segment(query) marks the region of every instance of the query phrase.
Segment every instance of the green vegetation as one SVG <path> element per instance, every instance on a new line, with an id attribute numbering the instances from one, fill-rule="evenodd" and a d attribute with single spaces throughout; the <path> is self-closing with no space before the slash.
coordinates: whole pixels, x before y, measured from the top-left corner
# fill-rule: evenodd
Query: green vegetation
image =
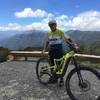
<path id="1" fill-rule="evenodd" d="M 42 51 L 43 49 L 43 47 L 27 47 L 23 50 L 26 51 Z"/>
<path id="2" fill-rule="evenodd" d="M 9 49 L 7 48 L 0 47 L 0 62 L 3 62 L 7 60 L 7 57 L 9 53 Z"/>
<path id="3" fill-rule="evenodd" d="M 84 54 L 95 55 L 100 55 L 100 41 L 97 41 L 93 43 L 88 45 L 82 43 L 81 42 L 79 46 L 80 48 L 80 53 Z"/>

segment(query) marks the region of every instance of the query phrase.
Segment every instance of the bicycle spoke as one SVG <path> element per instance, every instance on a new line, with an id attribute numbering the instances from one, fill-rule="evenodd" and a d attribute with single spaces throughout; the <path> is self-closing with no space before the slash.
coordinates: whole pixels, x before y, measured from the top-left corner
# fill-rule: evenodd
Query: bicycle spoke
<path id="1" fill-rule="evenodd" d="M 70 81 L 70 88 L 72 92 L 72 95 L 73 93 L 76 99 L 77 97 L 77 100 L 96 100 L 96 99 L 100 94 L 100 82 L 94 74 L 89 71 L 83 70 L 81 70 L 81 72 L 84 82 L 83 80 L 84 84 L 85 85 L 87 86 L 83 87 L 79 85 L 79 80 L 77 76 L 77 73 L 75 73 L 72 77 Z"/>
<path id="2" fill-rule="evenodd" d="M 37 76 L 40 82 L 44 84 L 46 84 L 49 80 L 51 76 L 51 73 L 49 61 L 47 58 L 43 58 L 39 60 L 37 64 L 36 71 Z"/>

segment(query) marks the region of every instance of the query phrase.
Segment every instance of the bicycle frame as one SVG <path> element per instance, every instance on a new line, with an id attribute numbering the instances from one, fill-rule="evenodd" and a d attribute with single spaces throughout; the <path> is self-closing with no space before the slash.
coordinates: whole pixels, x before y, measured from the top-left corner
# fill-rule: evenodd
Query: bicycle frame
<path id="1" fill-rule="evenodd" d="M 74 51 L 69 51 L 71 52 L 66 53 L 64 56 L 59 59 L 54 59 L 54 62 L 55 66 L 54 64 L 53 68 L 56 73 L 56 74 L 61 75 L 65 74 L 67 69 L 68 68 L 64 66 L 68 66 L 69 62 L 70 62 L 70 58 L 74 57 L 75 53 Z M 60 65 L 61 69 L 59 70 L 58 71 L 59 66 L 55 63 L 58 61 L 60 61 Z"/>
<path id="2" fill-rule="evenodd" d="M 65 55 L 59 59 L 54 59 L 54 64 L 56 65 L 53 66 L 54 70 L 58 76 L 59 77 L 63 77 L 65 75 L 70 61 L 72 60 L 75 66 L 76 71 L 77 69 L 77 73 L 79 80 L 79 84 L 82 84 L 83 83 L 83 79 L 79 69 L 79 67 L 77 63 L 77 61 L 74 56 L 75 55 L 75 51 L 71 51 L 67 53 Z M 60 61 L 60 65 L 61 69 L 59 71 L 59 68 L 57 67 L 59 67 L 56 63 L 56 61 Z"/>

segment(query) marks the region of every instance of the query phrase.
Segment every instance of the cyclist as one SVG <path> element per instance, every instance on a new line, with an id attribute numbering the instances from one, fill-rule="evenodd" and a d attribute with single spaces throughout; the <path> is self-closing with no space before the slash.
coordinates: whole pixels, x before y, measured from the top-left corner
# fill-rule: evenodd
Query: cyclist
<path id="1" fill-rule="evenodd" d="M 56 74 L 54 73 L 53 73 L 52 69 L 54 65 L 54 58 L 57 59 L 61 58 L 63 55 L 63 51 L 62 44 L 64 41 L 69 44 L 73 47 L 75 47 L 75 44 L 68 36 L 66 37 L 63 31 L 57 28 L 57 24 L 55 20 L 50 20 L 48 23 L 49 28 L 50 26 L 51 31 L 48 32 L 48 36 L 45 45 L 44 43 L 44 47 L 43 51 L 44 53 L 47 49 L 48 46 L 48 51 L 50 59 L 50 63 L 52 76 L 51 77 L 49 81 L 49 83 L 57 83 L 58 79 Z M 64 81 L 63 83 L 63 77 L 61 77 L 60 80 L 60 85 L 63 85 Z"/>

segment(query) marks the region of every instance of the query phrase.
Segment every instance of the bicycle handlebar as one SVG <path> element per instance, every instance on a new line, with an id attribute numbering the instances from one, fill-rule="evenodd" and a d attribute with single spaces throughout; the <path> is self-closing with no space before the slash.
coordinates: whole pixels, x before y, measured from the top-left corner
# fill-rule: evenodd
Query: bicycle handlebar
<path id="1" fill-rule="evenodd" d="M 79 49 L 80 48 L 76 45 L 67 44 L 69 45 L 67 46 L 71 49 L 69 50 L 76 52 L 74 53 L 78 53 Z"/>

